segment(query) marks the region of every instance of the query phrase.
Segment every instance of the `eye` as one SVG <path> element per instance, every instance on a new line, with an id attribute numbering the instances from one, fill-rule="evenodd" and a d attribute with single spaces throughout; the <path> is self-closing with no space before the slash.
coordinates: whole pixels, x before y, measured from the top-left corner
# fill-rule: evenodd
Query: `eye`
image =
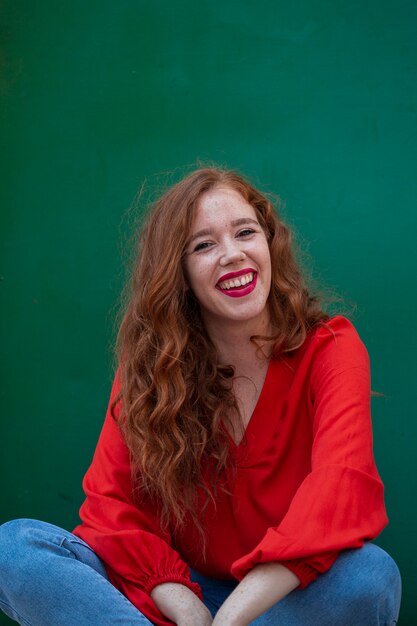
<path id="1" fill-rule="evenodd" d="M 194 251 L 197 251 L 207 249 L 211 244 L 208 242 L 203 242 L 199 243 L 195 246 Z"/>
<path id="2" fill-rule="evenodd" d="M 237 236 L 242 237 L 248 236 L 252 234 L 258 232 L 254 229 L 250 228 L 245 228 L 237 233 Z"/>

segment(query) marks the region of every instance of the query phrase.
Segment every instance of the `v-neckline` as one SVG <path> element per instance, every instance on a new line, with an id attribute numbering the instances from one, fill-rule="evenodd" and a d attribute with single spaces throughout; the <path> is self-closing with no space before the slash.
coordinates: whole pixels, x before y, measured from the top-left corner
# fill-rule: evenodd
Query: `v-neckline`
<path id="1" fill-rule="evenodd" d="M 268 396 L 267 389 L 271 371 L 273 358 L 271 357 L 269 361 L 262 387 L 256 403 L 239 443 L 236 442 L 223 422 L 220 424 L 226 433 L 233 449 L 237 451 L 242 449 L 244 442 L 248 443 L 248 435 L 254 427 L 257 415 L 260 412 L 265 401 L 264 398 Z"/>

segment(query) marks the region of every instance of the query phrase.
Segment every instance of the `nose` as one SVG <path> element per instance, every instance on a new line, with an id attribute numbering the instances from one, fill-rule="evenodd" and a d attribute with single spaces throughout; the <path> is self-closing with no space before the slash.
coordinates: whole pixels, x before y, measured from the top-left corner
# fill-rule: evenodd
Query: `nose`
<path id="1" fill-rule="evenodd" d="M 241 243 L 234 238 L 227 238 L 223 243 L 222 247 L 222 251 L 220 259 L 220 265 L 224 266 L 244 260 L 246 255 L 244 251 L 241 247 Z"/>

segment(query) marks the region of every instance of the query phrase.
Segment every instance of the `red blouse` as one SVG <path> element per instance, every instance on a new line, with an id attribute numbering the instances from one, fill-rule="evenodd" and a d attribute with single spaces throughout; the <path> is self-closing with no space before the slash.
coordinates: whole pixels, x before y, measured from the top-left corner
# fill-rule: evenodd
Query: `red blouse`
<path id="1" fill-rule="evenodd" d="M 237 473 L 227 472 L 227 486 L 232 495 L 220 492 L 215 508 L 210 501 L 202 517 L 207 527 L 207 559 L 203 563 L 196 530 L 188 516 L 183 530 L 175 535 L 161 530 L 156 514 L 148 502 L 133 497 L 128 449 L 113 418 L 108 410 L 92 463 L 85 476 L 83 486 L 87 497 L 80 510 L 81 523 L 73 532 L 86 541 L 105 563 L 111 581 L 152 622 L 161 626 L 172 624 L 158 609 L 149 595 L 154 586 L 163 582 L 179 582 L 189 587 L 201 598 L 201 588 L 190 580 L 189 566 L 207 576 L 241 580 L 256 564 L 271 561 L 281 562 L 299 576 L 301 589 L 331 567 L 342 549 L 362 547 L 364 541 L 376 537 L 387 523 L 383 497 L 383 487 L 373 459 L 370 408 L 370 375 L 368 354 L 351 322 L 341 316 L 335 316 L 309 333 L 303 345 L 292 354 L 271 360 L 260 397 L 246 429 L 244 441 L 237 446 L 230 437 L 232 455 L 237 463 Z M 109 405 L 120 391 L 120 381 L 116 374 Z M 198 494 L 201 505 L 205 502 L 205 494 Z"/>

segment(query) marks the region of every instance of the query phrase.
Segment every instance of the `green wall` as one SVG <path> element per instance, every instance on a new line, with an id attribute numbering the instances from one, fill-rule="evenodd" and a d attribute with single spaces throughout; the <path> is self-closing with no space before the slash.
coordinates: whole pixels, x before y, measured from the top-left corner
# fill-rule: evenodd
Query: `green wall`
<path id="1" fill-rule="evenodd" d="M 155 175 L 194 163 L 197 159 L 214 161 L 243 170 L 263 189 L 279 193 L 285 202 L 284 214 L 311 258 L 314 275 L 358 306 L 352 318 L 371 354 L 373 388 L 386 394 L 373 400 L 375 454 L 385 485 L 390 524 L 377 541 L 395 557 L 403 574 L 404 594 L 400 625 L 417 624 L 416 530 L 415 411 L 416 296 L 417 6 L 415 0 L 315 1 L 250 0 L 112 1 L 1 0 L 0 7 L 1 49 L 1 264 L 0 268 L 1 326 L 1 520 L 32 516 L 72 529 L 82 497 L 81 480 L 91 458 L 105 412 L 111 380 L 112 319 L 123 279 L 129 221 L 123 217 L 144 178 L 154 189 Z"/>

